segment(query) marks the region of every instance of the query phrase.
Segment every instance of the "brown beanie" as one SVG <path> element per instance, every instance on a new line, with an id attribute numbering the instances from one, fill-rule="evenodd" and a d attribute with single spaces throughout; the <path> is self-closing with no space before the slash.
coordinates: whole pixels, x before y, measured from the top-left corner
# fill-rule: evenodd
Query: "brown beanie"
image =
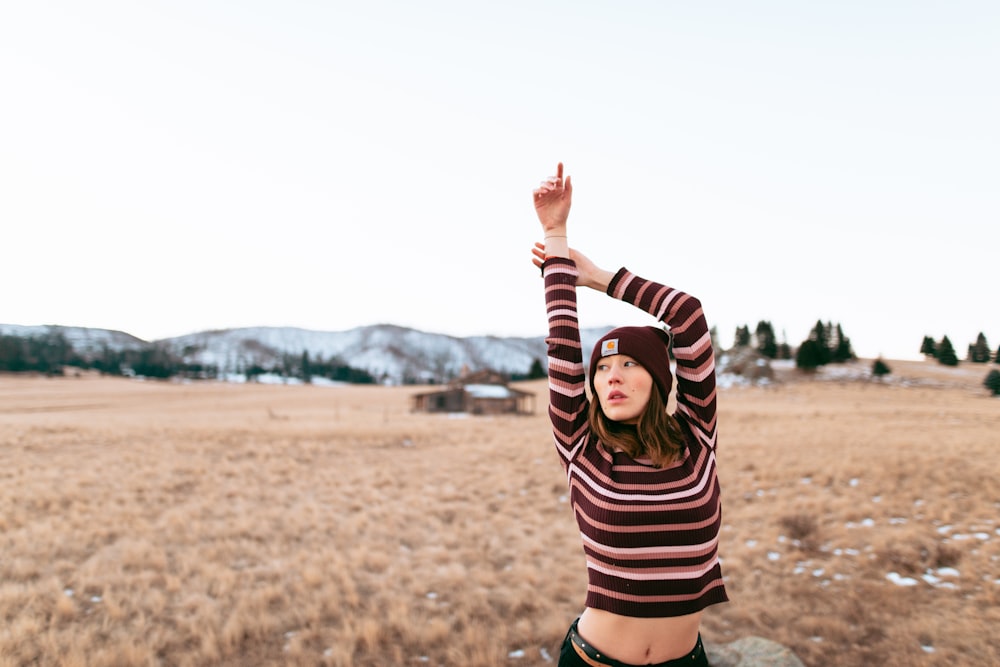
<path id="1" fill-rule="evenodd" d="M 590 362 L 589 385 L 595 396 L 594 377 L 598 363 L 601 358 L 617 354 L 623 354 L 631 357 L 640 363 L 651 376 L 661 393 L 662 399 L 666 403 L 672 384 L 672 375 L 670 371 L 668 351 L 670 340 L 669 334 L 661 328 L 649 326 L 618 327 L 604 335 L 595 345 Z"/>

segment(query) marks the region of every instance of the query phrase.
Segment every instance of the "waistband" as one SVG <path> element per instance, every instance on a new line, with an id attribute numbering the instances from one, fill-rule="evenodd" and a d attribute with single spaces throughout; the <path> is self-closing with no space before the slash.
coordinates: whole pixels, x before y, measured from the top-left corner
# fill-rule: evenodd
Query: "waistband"
<path id="1" fill-rule="evenodd" d="M 583 639 L 578 632 L 578 626 L 579 618 L 571 626 L 568 633 L 568 638 L 574 649 L 583 661 L 594 667 L 673 667 L 690 666 L 693 660 L 701 658 L 704 652 L 702 640 L 699 632 L 695 645 L 689 653 L 681 657 L 659 663 L 641 666 L 619 661 L 604 655 Z"/>

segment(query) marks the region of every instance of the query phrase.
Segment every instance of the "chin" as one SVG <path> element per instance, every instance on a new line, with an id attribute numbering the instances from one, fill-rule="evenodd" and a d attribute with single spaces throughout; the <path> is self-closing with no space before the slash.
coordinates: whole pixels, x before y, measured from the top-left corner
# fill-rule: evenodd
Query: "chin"
<path id="1" fill-rule="evenodd" d="M 605 416 L 612 421 L 619 423 L 630 424 L 636 424 L 640 415 L 638 414 L 634 414 L 630 411 L 615 409 L 608 410 L 604 409 Z"/>

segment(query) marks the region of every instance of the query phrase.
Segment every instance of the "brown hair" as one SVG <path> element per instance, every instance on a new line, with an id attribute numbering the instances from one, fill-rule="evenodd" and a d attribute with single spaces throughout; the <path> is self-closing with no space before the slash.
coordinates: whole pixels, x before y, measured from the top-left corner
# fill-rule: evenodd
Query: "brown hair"
<path id="1" fill-rule="evenodd" d="M 612 450 L 622 451 L 632 459 L 647 455 L 657 467 L 664 467 L 675 461 L 680 455 L 685 442 L 685 435 L 677 419 L 666 411 L 666 404 L 661 394 L 654 386 L 646 405 L 635 426 L 612 420 L 605 415 L 599 401 L 596 397 L 590 402 L 588 417 L 590 427 L 595 436 L 606 446 Z"/>

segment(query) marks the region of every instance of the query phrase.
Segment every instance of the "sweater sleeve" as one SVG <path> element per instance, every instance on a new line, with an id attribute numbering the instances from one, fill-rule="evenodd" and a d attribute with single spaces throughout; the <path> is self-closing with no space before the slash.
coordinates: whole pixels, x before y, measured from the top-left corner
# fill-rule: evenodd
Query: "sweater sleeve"
<path id="1" fill-rule="evenodd" d="M 677 394 L 677 412 L 686 420 L 696 437 L 706 446 L 714 451 L 717 443 L 717 396 L 714 352 L 710 334 L 700 301 L 687 293 L 641 278 L 622 267 L 616 274 L 608 286 L 609 295 L 642 309 L 668 325 L 672 338 L 672 349 L 676 364 Z"/>
<path id="2" fill-rule="evenodd" d="M 574 262 L 568 258 L 550 257 L 543 264 L 546 308 L 549 330 L 546 340 L 548 351 L 549 416 L 552 424 L 555 444 L 564 468 L 568 465 L 587 432 L 588 401 L 585 390 L 585 375 L 577 312 L 576 283 L 579 274 Z"/>

